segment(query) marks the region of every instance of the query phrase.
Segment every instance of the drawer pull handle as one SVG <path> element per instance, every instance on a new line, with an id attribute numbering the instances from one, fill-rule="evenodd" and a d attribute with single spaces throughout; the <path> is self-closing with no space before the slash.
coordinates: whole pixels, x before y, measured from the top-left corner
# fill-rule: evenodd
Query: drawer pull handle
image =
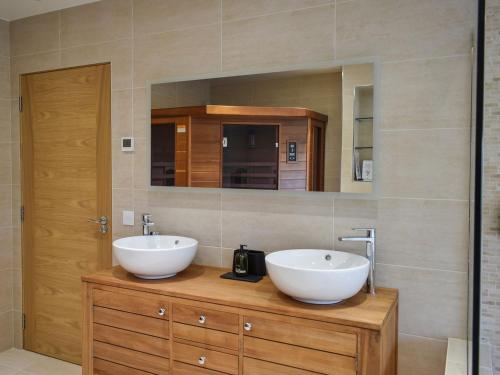
<path id="1" fill-rule="evenodd" d="M 198 359 L 198 363 L 201 365 L 205 365 L 206 360 L 206 356 L 200 356 Z"/>
<path id="2" fill-rule="evenodd" d="M 198 318 L 198 322 L 201 324 L 204 324 L 206 321 L 206 316 L 204 315 L 200 315 L 199 320 Z"/>
<path id="3" fill-rule="evenodd" d="M 244 330 L 247 331 L 251 331 L 252 329 L 252 323 L 247 322 L 245 323 L 244 324 Z"/>
<path id="4" fill-rule="evenodd" d="M 160 308 L 158 311 L 158 315 L 160 316 L 164 316 L 166 312 L 166 309 L 164 308 Z"/>

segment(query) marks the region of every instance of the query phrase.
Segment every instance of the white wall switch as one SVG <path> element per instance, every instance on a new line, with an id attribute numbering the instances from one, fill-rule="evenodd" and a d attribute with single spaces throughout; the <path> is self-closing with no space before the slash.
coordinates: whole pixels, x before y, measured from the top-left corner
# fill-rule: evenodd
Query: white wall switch
<path id="1" fill-rule="evenodd" d="M 125 225 L 130 226 L 134 226 L 134 218 L 135 214 L 134 211 L 128 211 L 124 210 L 123 212 L 122 210 L 122 224 Z"/>

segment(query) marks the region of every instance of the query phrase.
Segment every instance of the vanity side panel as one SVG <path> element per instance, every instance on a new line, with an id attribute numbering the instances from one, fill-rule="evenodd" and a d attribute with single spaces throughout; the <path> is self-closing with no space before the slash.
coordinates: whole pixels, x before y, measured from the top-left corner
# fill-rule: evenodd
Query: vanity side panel
<path id="1" fill-rule="evenodd" d="M 382 359 L 381 363 L 382 367 L 381 373 L 385 375 L 397 375 L 398 342 L 398 304 L 397 302 L 389 314 L 386 323 L 381 331 L 382 339 L 382 347 L 381 351 Z"/>
<path id="2" fill-rule="evenodd" d="M 82 313 L 83 311 L 82 323 L 82 375 L 92 375 L 93 367 L 93 340 L 92 325 L 93 321 L 92 288 L 92 284 L 83 281 L 82 286 Z"/>

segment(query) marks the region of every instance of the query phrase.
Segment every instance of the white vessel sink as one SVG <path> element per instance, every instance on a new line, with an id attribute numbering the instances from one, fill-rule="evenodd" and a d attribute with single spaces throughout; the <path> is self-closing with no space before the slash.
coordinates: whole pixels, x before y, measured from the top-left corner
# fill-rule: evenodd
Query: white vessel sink
<path id="1" fill-rule="evenodd" d="M 363 287 L 369 272 L 369 261 L 361 256 L 344 252 L 328 250 L 304 249 L 277 251 L 266 256 L 266 265 L 269 276 L 276 287 L 284 293 L 302 302 L 317 304 L 333 304 L 354 296 Z"/>
<path id="2" fill-rule="evenodd" d="M 139 278 L 150 279 L 158 279 L 172 277 L 189 266 L 194 258 L 197 251 L 198 241 L 191 238 L 175 236 L 154 235 L 150 236 L 137 236 L 118 239 L 113 242 L 113 252 L 120 265 L 126 270 L 132 273 Z"/>

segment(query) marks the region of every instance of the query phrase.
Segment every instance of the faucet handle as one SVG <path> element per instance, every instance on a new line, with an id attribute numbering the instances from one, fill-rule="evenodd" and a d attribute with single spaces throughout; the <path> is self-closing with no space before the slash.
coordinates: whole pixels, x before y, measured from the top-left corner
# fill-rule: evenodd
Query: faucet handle
<path id="1" fill-rule="evenodd" d="M 355 227 L 357 228 L 352 228 L 353 231 L 366 231 L 370 237 L 374 237 L 375 236 L 376 228 L 372 227 L 362 228 L 364 227 Z"/>

